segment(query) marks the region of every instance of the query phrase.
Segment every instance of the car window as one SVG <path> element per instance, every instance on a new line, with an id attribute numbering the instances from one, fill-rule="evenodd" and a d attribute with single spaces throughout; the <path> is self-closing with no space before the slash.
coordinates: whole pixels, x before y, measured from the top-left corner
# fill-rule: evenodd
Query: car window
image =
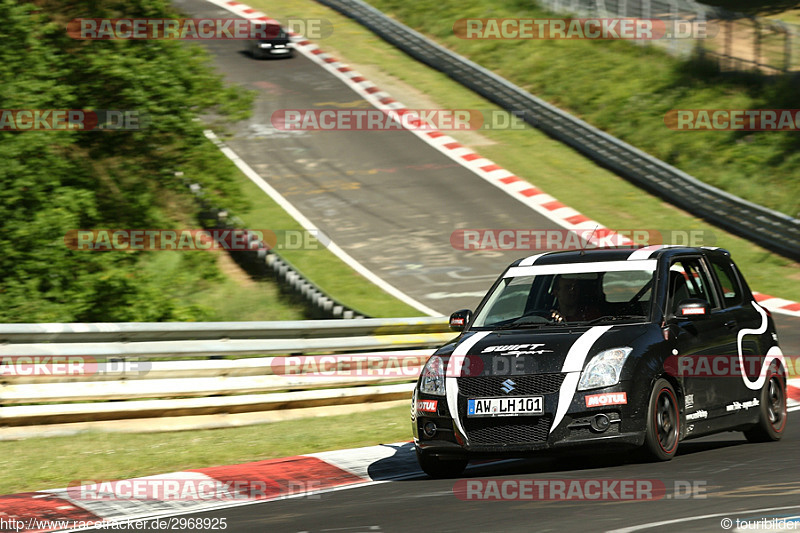
<path id="1" fill-rule="evenodd" d="M 638 301 L 645 302 L 649 302 L 652 289 L 647 285 L 652 279 L 652 274 L 645 272 L 607 272 L 603 278 L 603 291 L 607 302 L 614 303 L 628 302 L 632 299 L 637 296 L 639 292 L 644 290 Z"/>
<path id="2" fill-rule="evenodd" d="M 588 263 L 581 265 L 550 265 L 519 267 L 512 269 L 492 290 L 476 314 L 471 327 L 499 327 L 512 328 L 539 324 L 584 323 L 596 324 L 647 319 L 650 312 L 652 288 L 656 264 L 654 260 L 652 265 L 631 264 L 608 262 Z"/>
<path id="3" fill-rule="evenodd" d="M 712 307 L 716 307 L 716 301 L 713 295 L 709 279 L 699 259 L 682 259 L 674 262 L 670 267 L 669 286 L 669 312 L 674 314 L 679 303 L 683 300 L 692 298 L 706 300 Z"/>
<path id="4" fill-rule="evenodd" d="M 718 279 L 722 290 L 725 306 L 730 307 L 742 304 L 742 289 L 738 278 L 735 274 L 729 262 L 724 261 L 720 258 L 712 258 L 711 263 Z"/>
<path id="5" fill-rule="evenodd" d="M 491 311 L 484 320 L 488 323 L 500 322 L 522 316 L 524 314 L 530 291 L 533 276 L 522 276 L 508 280 L 505 290 L 496 292 L 497 298 L 491 304 Z"/>

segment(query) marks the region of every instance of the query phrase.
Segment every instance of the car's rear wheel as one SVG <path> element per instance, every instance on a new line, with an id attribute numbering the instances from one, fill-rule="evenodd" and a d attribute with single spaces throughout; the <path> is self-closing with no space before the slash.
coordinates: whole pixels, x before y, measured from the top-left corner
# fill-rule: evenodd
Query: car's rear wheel
<path id="1" fill-rule="evenodd" d="M 759 410 L 759 420 L 754 427 L 744 432 L 745 437 L 751 442 L 766 442 L 780 440 L 786 423 L 787 413 L 785 381 L 777 363 L 773 362 L 770 366 L 766 376 L 766 380 L 761 392 Z"/>
<path id="2" fill-rule="evenodd" d="M 675 455 L 678 447 L 680 432 L 680 419 L 677 398 L 672 385 L 664 379 L 658 379 L 654 385 L 651 394 L 648 408 L 645 443 L 644 448 L 649 458 L 661 461 L 668 461 Z"/>
<path id="3" fill-rule="evenodd" d="M 416 453 L 418 462 L 423 471 L 431 477 L 436 479 L 457 477 L 462 473 L 468 464 L 468 460 L 466 457 L 454 456 L 440 456 L 432 455 L 416 448 Z"/>

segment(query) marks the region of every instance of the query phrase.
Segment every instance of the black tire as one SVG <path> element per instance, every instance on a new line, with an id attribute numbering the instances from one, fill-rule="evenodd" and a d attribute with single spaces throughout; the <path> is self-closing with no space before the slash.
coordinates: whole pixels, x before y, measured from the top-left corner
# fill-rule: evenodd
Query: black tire
<path id="1" fill-rule="evenodd" d="M 777 363 L 773 362 L 768 369 L 765 383 L 761 392 L 759 410 L 759 420 L 754 427 L 743 432 L 749 442 L 767 442 L 780 440 L 786 424 L 787 414 L 787 402 L 785 381 Z"/>
<path id="2" fill-rule="evenodd" d="M 416 447 L 416 453 L 418 462 L 421 468 L 426 474 L 435 479 L 450 478 L 457 477 L 462 474 L 468 463 L 468 459 L 465 457 L 454 456 L 450 457 L 442 457 L 429 454 Z"/>
<path id="3" fill-rule="evenodd" d="M 667 461 L 673 458 L 677 451 L 680 437 L 680 417 L 677 397 L 673 388 L 669 382 L 659 378 L 653 386 L 648 407 L 644 450 L 648 458 L 652 460 Z"/>

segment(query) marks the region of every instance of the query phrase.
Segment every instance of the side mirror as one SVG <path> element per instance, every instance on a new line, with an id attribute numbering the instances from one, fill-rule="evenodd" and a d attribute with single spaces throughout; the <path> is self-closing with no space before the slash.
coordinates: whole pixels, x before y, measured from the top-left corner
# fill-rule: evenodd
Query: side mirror
<path id="1" fill-rule="evenodd" d="M 710 316 L 710 305 L 705 299 L 686 299 L 681 301 L 677 307 L 675 315 L 681 318 L 686 318 L 693 319 L 704 318 Z"/>
<path id="2" fill-rule="evenodd" d="M 471 320 L 472 316 L 472 310 L 468 309 L 462 309 L 451 314 L 449 321 L 449 326 L 451 330 L 456 331 L 463 331 Z"/>

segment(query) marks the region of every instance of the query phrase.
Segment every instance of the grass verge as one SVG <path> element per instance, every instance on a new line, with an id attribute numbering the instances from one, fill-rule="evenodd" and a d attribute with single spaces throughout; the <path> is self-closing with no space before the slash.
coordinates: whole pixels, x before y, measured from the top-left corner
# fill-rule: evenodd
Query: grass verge
<path id="1" fill-rule="evenodd" d="M 464 40 L 453 35 L 453 24 L 457 19 L 481 16 L 543 18 L 554 16 L 521 0 L 469 0 L 421 0 L 412 4 L 395 0 L 370 0 L 372 5 L 550 102 L 708 183 L 762 205 L 796 216 L 800 213 L 800 182 L 797 178 L 797 169 L 800 164 L 800 142 L 795 132 L 691 131 L 673 131 L 665 125 L 664 118 L 667 111 L 681 109 L 790 109 L 794 107 L 797 82 L 789 78 L 772 79 L 753 73 L 718 73 L 711 65 L 699 60 L 688 61 L 671 56 L 660 48 L 638 46 L 630 42 L 589 40 Z"/>
<path id="2" fill-rule="evenodd" d="M 410 440 L 411 436 L 408 407 L 402 406 L 361 413 L 356 418 L 346 415 L 297 420 L 237 428 L 163 433 L 124 434 L 120 433 L 86 434 L 68 437 L 37 438 L 0 442 L 0 468 L 5 473 L 0 480 L 0 494 L 65 487 L 71 482 L 82 480 L 113 480 L 221 465 L 234 464 L 324 451 Z"/>
<path id="3" fill-rule="evenodd" d="M 644 228 L 662 230 L 704 230 L 713 233 L 717 245 L 729 249 L 754 290 L 794 300 L 800 300 L 800 267 L 795 263 L 721 230 L 645 192 L 535 129 L 521 130 L 466 132 L 448 132 L 456 139 L 608 227 L 620 229 Z M 498 108 L 442 74 L 417 62 L 378 38 L 362 26 L 311 0 L 297 0 L 289 5 L 276 0 L 253 0 L 248 4 L 280 20 L 288 18 L 322 18 L 332 22 L 334 33 L 318 42 L 321 48 L 353 66 L 406 105 L 461 109 L 494 109 Z M 625 62 L 614 57 L 619 50 L 627 61 L 638 57 L 642 62 L 658 64 L 663 58 L 660 52 L 622 43 L 611 43 L 613 48 L 602 48 L 611 61 Z M 566 67 L 558 86 L 582 86 L 585 93 L 596 78 L 573 79 L 570 68 Z M 652 103 L 657 97 L 649 94 L 646 82 L 635 82 L 642 99 Z M 618 73 L 626 80 L 636 80 L 637 62 Z M 761 159 L 765 155 L 755 149 L 746 160 Z M 598 72 L 599 79 L 605 76 L 613 79 L 613 73 Z M 784 176 L 790 186 L 800 181 Z M 499 4 L 491 16 L 501 16 Z M 517 57 L 507 49 L 508 60 Z M 588 100 L 604 108 L 587 94 Z M 458 19 L 470 15 L 467 9 Z M 501 46 L 496 41 L 486 46 Z M 672 73 L 668 64 L 662 68 Z M 414 4 L 414 10 L 424 7 Z M 482 64 L 493 65 L 492 60 Z M 592 45 L 603 43 L 582 43 Z"/>
<path id="4" fill-rule="evenodd" d="M 171 285 L 164 290 L 170 292 L 180 304 L 198 307 L 207 310 L 207 321 L 261 321 L 302 320 L 306 318 L 303 307 L 283 294 L 277 283 L 271 280 L 253 280 L 223 251 L 192 251 L 181 254 L 174 252 L 154 252 L 152 257 L 143 263 L 143 270 Z M 186 254 L 209 255 L 211 263 L 216 269 L 209 275 L 203 274 L 210 269 L 197 264 L 209 262 L 209 258 L 190 257 L 177 257 Z"/>

